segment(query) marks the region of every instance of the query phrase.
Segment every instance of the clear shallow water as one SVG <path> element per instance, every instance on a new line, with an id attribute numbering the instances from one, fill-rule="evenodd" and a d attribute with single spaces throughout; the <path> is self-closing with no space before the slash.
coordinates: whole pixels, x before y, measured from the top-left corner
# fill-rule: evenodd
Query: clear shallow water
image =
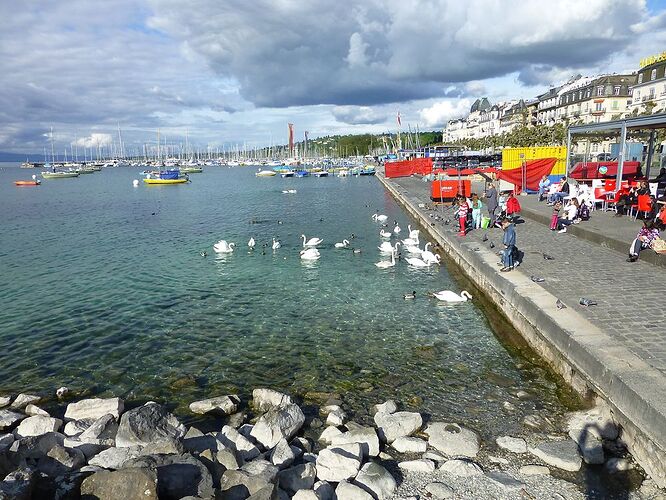
<path id="1" fill-rule="evenodd" d="M 269 386 L 301 395 L 308 391 L 338 391 L 351 411 L 362 413 L 368 405 L 391 397 L 436 417 L 466 422 L 485 434 L 515 431 L 523 414 L 540 410 L 552 416 L 562 413 L 555 384 L 537 367 L 518 369 L 526 361 L 511 356 L 495 337 L 475 302 L 451 306 L 426 297 L 426 291 L 461 288 L 443 266 L 418 271 L 401 262 L 388 271 L 377 268 L 380 225 L 370 219 L 376 209 L 399 222 L 407 238 L 407 216 L 374 177 L 306 179 L 254 178 L 255 168 L 209 168 L 186 185 L 132 187 L 132 180 L 140 177 L 138 169 L 116 168 L 73 179 L 46 180 L 37 188 L 15 188 L 11 182 L 37 172 L 6 165 L 0 169 L 1 238 L 0 325 L 0 392 L 51 391 L 61 385 L 89 393 L 177 402 L 182 413 L 190 401 L 236 390 L 247 396 L 255 386 Z M 298 258 L 302 234 L 324 238 L 319 262 L 305 264 Z M 237 243 L 234 254 L 218 258 L 211 246 L 221 238 Z M 355 233 L 351 246 L 362 249 L 361 255 L 332 246 Z M 521 388 L 537 396 L 531 401 L 520 401 L 510 394 Z M 283 244 L 277 252 L 262 249 L 275 235 Z M 508 419 L 501 408 L 509 400 L 519 408 Z M 251 253 L 246 244 L 252 235 L 258 247 Z M 403 300 L 403 294 L 416 290 L 417 300 Z M 294 188 L 297 194 L 283 194 L 280 190 Z M 207 249 L 207 259 L 198 253 Z"/>

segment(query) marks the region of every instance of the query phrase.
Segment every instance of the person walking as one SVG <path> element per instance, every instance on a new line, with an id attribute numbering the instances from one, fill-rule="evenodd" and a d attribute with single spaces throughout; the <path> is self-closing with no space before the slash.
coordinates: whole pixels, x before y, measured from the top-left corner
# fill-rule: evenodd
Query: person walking
<path id="1" fill-rule="evenodd" d="M 516 251 L 516 237 L 515 226 L 509 218 L 505 218 L 501 220 L 502 229 L 504 230 L 503 243 L 505 248 L 502 252 L 502 263 L 503 267 L 499 270 L 502 272 L 507 272 L 512 270 L 514 266 L 513 258 Z"/>
<path id="2" fill-rule="evenodd" d="M 491 182 L 488 188 L 485 192 L 485 197 L 487 200 L 487 206 L 489 217 L 491 221 L 490 226 L 493 227 L 495 220 L 495 212 L 498 206 L 498 194 L 493 182 Z"/>

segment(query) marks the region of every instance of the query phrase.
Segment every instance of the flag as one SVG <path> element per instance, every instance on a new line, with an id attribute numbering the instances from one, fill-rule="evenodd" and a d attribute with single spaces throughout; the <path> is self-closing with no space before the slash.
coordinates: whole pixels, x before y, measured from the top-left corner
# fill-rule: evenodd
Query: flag
<path id="1" fill-rule="evenodd" d="M 306 142 L 309 138 L 308 136 L 309 132 L 307 131 L 304 132 L 304 134 Z"/>
<path id="2" fill-rule="evenodd" d="M 400 127 L 401 125 L 401 116 L 399 110 L 397 113 L 397 123 Z"/>
<path id="3" fill-rule="evenodd" d="M 289 135 L 289 151 L 290 155 L 293 154 L 294 148 L 294 132 L 293 127 L 295 126 L 291 123 L 288 123 Z"/>

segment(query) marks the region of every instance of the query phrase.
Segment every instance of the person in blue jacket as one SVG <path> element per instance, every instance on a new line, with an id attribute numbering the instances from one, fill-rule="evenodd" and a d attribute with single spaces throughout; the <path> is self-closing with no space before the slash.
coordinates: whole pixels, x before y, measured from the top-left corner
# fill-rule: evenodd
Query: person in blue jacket
<path id="1" fill-rule="evenodd" d="M 503 231 L 504 229 L 503 242 L 505 248 L 502 252 L 502 263 L 503 267 L 499 270 L 502 272 L 507 272 L 512 270 L 514 266 L 513 257 L 516 250 L 516 237 L 515 226 L 510 219 L 504 218 L 501 223 Z"/>

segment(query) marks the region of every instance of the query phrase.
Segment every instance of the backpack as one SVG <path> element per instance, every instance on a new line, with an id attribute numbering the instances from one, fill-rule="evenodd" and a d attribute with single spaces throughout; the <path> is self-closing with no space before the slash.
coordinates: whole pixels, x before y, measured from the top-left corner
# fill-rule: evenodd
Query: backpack
<path id="1" fill-rule="evenodd" d="M 583 203 L 579 208 L 578 216 L 581 220 L 586 221 L 590 219 L 590 211 L 589 206 L 585 203 Z"/>

